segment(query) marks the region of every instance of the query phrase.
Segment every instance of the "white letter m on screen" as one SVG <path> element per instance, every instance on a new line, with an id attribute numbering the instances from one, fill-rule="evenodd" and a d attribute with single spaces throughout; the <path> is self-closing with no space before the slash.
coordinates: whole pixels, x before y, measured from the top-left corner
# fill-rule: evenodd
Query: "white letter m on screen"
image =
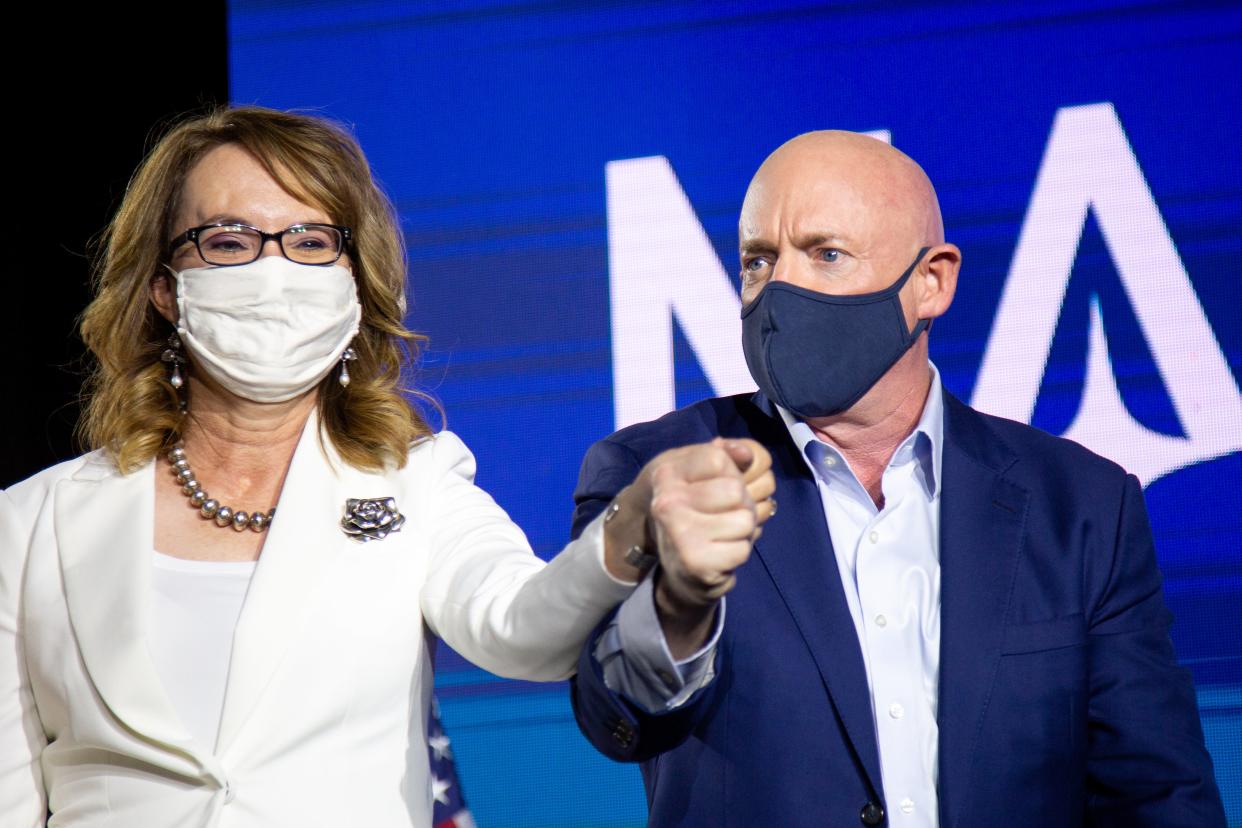
<path id="1" fill-rule="evenodd" d="M 606 171 L 615 426 L 619 428 L 658 417 L 675 408 L 673 318 L 678 322 L 705 375 L 718 396 L 754 390 L 741 350 L 740 300 L 666 157 L 657 156 L 609 162 Z"/>

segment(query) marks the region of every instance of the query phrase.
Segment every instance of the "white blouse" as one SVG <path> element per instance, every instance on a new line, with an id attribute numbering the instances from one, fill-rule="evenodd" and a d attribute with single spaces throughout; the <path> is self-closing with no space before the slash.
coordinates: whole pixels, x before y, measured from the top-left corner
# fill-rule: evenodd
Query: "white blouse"
<path id="1" fill-rule="evenodd" d="M 214 753 L 219 729 L 234 635 L 245 597 L 257 563 L 188 560 L 174 557 L 155 551 L 154 556 L 152 615 L 149 626 L 148 646 L 159 676 L 183 723 L 207 753 Z"/>

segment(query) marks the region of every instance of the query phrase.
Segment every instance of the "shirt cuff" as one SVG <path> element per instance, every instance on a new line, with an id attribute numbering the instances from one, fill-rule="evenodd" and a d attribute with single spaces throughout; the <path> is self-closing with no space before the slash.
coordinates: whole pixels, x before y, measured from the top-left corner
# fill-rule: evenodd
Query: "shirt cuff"
<path id="1" fill-rule="evenodd" d="M 718 606 L 713 631 L 704 647 L 687 658 L 677 661 L 672 658 L 655 607 L 653 577 L 647 577 L 621 605 L 617 614 L 598 639 L 593 654 L 602 667 L 605 683 L 610 690 L 620 693 L 647 712 L 655 714 L 672 710 L 682 705 L 698 690 L 713 680 L 715 651 L 723 628 L 725 609 L 724 598 Z"/>
<path id="2" fill-rule="evenodd" d="M 640 582 L 626 580 L 615 576 L 608 568 L 606 562 L 606 541 L 604 535 L 604 523 L 608 510 L 604 510 L 592 520 L 580 534 L 580 539 L 595 546 L 594 554 L 600 568 L 613 584 L 630 590 Z"/>
<path id="3" fill-rule="evenodd" d="M 616 587 L 621 587 L 624 593 L 617 600 L 627 597 L 636 585 L 638 581 L 627 581 L 612 574 L 609 570 L 606 559 L 607 555 L 607 543 L 604 538 L 604 519 L 607 514 L 607 508 L 595 516 L 578 537 L 578 542 L 591 546 L 591 554 L 599 568 Z"/>

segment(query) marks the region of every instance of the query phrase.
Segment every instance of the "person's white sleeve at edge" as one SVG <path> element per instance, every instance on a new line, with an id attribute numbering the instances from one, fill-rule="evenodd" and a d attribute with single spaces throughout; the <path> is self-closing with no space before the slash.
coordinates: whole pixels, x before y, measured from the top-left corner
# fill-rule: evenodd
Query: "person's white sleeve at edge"
<path id="1" fill-rule="evenodd" d="M 500 676 L 533 680 L 557 680 L 573 675 L 583 642 L 601 618 L 631 593 L 635 586 L 615 579 L 605 568 L 602 515 L 547 565 L 533 553 L 523 532 L 486 492 L 474 485 L 475 459 L 463 443 L 451 432 L 442 432 L 415 451 L 431 451 L 432 482 L 425 492 L 433 500 L 427 512 L 437 523 L 430 533 L 428 573 L 419 603 L 427 623 L 447 644 L 477 665 Z"/>

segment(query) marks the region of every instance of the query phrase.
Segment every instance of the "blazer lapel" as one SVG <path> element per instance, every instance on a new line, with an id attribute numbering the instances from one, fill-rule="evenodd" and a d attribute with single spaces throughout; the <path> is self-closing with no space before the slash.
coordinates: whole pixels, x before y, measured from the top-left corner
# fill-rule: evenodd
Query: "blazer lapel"
<path id="1" fill-rule="evenodd" d="M 771 451 L 777 486 L 775 497 L 781 511 L 766 526 L 754 550 L 780 592 L 816 664 L 837 715 L 847 734 L 857 763 L 877 798 L 882 796 L 881 773 L 866 672 L 854 623 L 848 608 L 817 485 L 772 404 L 760 393 L 753 398 L 758 410 L 755 417 L 748 417 L 748 431 Z"/>
<path id="2" fill-rule="evenodd" d="M 314 595 L 330 564 L 349 542 L 337 525 L 343 513 L 343 484 L 359 474 L 338 459 L 326 438 L 320 443 L 318 418 L 313 412 L 306 424 L 293 457 L 242 610 L 235 633 L 216 753 L 222 756 L 248 720 L 291 644 L 296 640 L 306 620 Z"/>
<path id="3" fill-rule="evenodd" d="M 940 509 L 941 607 L 941 647 L 938 713 L 939 733 L 939 795 L 942 825 L 947 828 L 960 818 L 969 790 L 968 781 L 977 738 L 999 664 L 1005 619 L 1023 540 L 1028 491 L 1004 479 L 1003 473 L 1017 458 L 992 434 L 978 414 L 946 393 L 943 457 L 943 482 Z"/>
<path id="4" fill-rule="evenodd" d="M 120 475 L 106 458 L 96 455 L 74 477 L 60 482 L 55 493 L 53 518 L 69 615 L 86 670 L 108 709 L 134 733 L 170 748 L 169 767 L 185 775 L 216 774 L 217 768 L 211 758 L 197 753 L 191 737 L 166 694 L 148 648 L 146 634 L 152 603 L 152 576 L 154 541 L 154 461 L 132 474 Z M 175 760 L 178 753 L 190 762 L 183 764 Z"/>

